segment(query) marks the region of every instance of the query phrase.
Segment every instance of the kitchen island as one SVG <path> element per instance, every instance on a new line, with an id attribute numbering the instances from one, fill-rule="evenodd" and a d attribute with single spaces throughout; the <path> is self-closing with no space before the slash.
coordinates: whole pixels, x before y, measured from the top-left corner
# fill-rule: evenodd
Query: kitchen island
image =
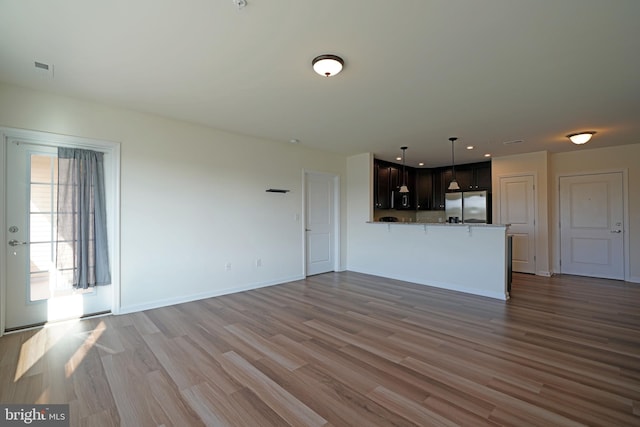
<path id="1" fill-rule="evenodd" d="M 365 245 L 369 249 L 360 248 L 354 252 L 362 255 L 350 259 L 349 269 L 355 271 L 452 290 L 504 300 L 509 299 L 508 286 L 508 276 L 509 258 L 507 240 L 508 225 L 488 224 L 463 224 L 400 222 L 367 222 L 364 226 L 368 237 L 357 245 Z"/>

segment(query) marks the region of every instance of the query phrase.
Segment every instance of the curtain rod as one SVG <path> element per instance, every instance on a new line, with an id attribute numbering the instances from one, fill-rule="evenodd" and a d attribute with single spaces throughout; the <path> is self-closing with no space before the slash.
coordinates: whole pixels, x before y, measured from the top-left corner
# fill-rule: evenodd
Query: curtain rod
<path id="1" fill-rule="evenodd" d="M 36 146 L 51 147 L 75 147 L 92 149 L 106 153 L 113 152 L 118 152 L 120 148 L 120 142 L 69 135 L 52 133 L 48 132 L 14 128 L 7 128 L 0 126 L 0 138 L 4 143 L 12 142 L 17 145 L 22 144 L 28 144 Z"/>
<path id="2" fill-rule="evenodd" d="M 18 146 L 21 145 L 28 145 L 41 147 L 56 148 L 60 147 L 65 148 L 69 148 L 92 149 L 101 152 L 105 154 L 109 154 L 111 150 L 103 146 L 98 145 L 94 144 L 86 144 L 70 142 L 34 142 L 22 139 L 16 139 L 9 137 L 9 142 L 10 142 Z"/>

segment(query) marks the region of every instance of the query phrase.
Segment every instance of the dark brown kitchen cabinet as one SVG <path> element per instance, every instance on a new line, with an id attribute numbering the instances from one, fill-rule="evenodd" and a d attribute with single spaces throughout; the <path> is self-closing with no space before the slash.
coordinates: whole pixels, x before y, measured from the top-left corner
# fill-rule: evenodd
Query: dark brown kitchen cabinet
<path id="1" fill-rule="evenodd" d="M 475 177 L 476 189 L 483 190 L 491 190 L 492 186 L 492 181 L 491 162 L 483 162 L 480 166 L 475 169 Z"/>
<path id="2" fill-rule="evenodd" d="M 445 210 L 445 194 L 450 183 L 452 179 L 452 170 L 449 166 L 448 168 L 439 168 L 433 169 L 433 199 L 432 210 Z"/>
<path id="3" fill-rule="evenodd" d="M 378 209 L 391 209 L 391 183 L 392 169 L 389 164 L 376 161 L 374 164 L 374 207 Z M 393 168 L 394 170 L 395 179 L 397 182 L 397 169 Z"/>
<path id="4" fill-rule="evenodd" d="M 455 177 L 460 189 L 455 191 L 463 191 L 467 189 L 472 186 L 473 180 L 473 172 L 472 168 L 471 168 L 466 165 L 461 165 L 456 167 L 455 172 Z"/>
<path id="5" fill-rule="evenodd" d="M 415 196 L 417 210 L 431 210 L 433 205 L 433 173 L 432 169 L 428 169 L 417 169 L 416 172 Z"/>
<path id="6" fill-rule="evenodd" d="M 415 197 L 413 193 L 413 188 L 415 184 L 415 170 L 405 166 L 404 183 L 409 187 L 410 193 L 399 193 L 400 187 L 403 183 L 402 166 L 387 162 L 375 160 L 374 165 L 374 208 L 379 209 L 415 209 Z"/>
<path id="7" fill-rule="evenodd" d="M 402 165 L 375 159 L 374 164 L 374 208 L 379 209 L 416 210 L 445 210 L 445 194 L 449 192 L 448 187 L 453 177 L 452 166 L 436 168 L 421 168 L 405 167 L 404 181 L 409 189 L 409 193 L 403 194 L 398 192 L 403 182 Z M 468 164 L 456 165 L 456 179 L 460 187 L 460 191 L 483 190 L 491 190 L 491 162 L 481 162 Z"/>
<path id="8" fill-rule="evenodd" d="M 460 167 L 456 167 L 456 177 L 461 191 L 490 190 L 491 188 L 491 162 L 483 162 L 479 163 L 460 165 Z"/>

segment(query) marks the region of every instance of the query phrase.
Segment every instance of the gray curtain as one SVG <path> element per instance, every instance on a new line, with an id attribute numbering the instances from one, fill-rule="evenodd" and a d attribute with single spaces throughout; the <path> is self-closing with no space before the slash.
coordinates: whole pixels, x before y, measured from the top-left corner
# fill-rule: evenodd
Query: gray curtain
<path id="1" fill-rule="evenodd" d="M 59 278 L 77 288 L 86 288 L 98 285 L 106 285 L 111 283 L 108 254 L 104 176 L 103 153 L 89 150 L 58 147 L 57 237 L 56 242 L 56 266 Z"/>

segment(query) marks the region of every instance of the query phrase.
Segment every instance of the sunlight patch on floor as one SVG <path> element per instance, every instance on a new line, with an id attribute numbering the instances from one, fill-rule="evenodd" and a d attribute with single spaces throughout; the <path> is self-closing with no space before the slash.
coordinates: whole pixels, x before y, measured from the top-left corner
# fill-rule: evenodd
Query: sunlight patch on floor
<path id="1" fill-rule="evenodd" d="M 47 329 L 47 324 L 44 328 L 39 330 L 22 344 L 20 349 L 20 353 L 14 377 L 14 382 L 16 382 L 24 376 L 39 373 L 40 369 L 34 372 L 29 371 L 33 371 L 35 366 L 41 358 L 57 344 L 66 334 L 62 331 L 52 335 Z M 72 328 L 74 323 L 70 323 L 64 327 L 66 331 Z"/>
<path id="2" fill-rule="evenodd" d="M 65 374 L 66 378 L 70 378 L 90 350 L 97 342 L 106 329 L 106 325 L 104 321 L 100 321 L 100 323 L 94 328 L 65 365 Z"/>

